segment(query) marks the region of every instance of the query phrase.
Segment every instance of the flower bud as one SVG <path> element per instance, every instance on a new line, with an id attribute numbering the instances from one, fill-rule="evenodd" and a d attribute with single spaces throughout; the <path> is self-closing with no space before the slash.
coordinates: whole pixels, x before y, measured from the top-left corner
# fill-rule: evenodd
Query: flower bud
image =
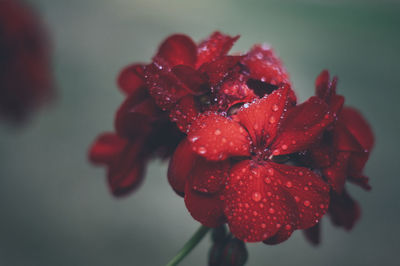
<path id="1" fill-rule="evenodd" d="M 241 266 L 245 265 L 246 262 L 248 257 L 248 253 L 244 242 L 238 239 L 234 238 L 230 240 L 229 240 L 226 245 L 224 249 L 223 254 L 222 266 Z"/>

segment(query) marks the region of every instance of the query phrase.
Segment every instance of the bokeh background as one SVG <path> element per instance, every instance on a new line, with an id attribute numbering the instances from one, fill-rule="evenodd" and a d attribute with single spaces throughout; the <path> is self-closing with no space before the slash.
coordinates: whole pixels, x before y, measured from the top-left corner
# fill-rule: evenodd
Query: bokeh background
<path id="1" fill-rule="evenodd" d="M 338 91 L 345 95 L 347 104 L 358 107 L 371 123 L 376 135 L 376 146 L 366 168 L 366 174 L 371 177 L 372 191 L 368 193 L 349 185 L 352 194 L 361 204 L 364 216 L 350 233 L 332 226 L 327 219 L 323 219 L 322 245 L 313 247 L 307 243 L 301 232 L 297 232 L 286 242 L 277 246 L 249 244 L 249 265 L 398 265 L 400 236 L 399 164 L 398 159 L 400 123 L 399 119 L 400 49 L 400 5 L 393 1 L 329 1 L 307 0 L 300 1 L 210 0 L 193 1 L 163 0 L 29 0 L 30 4 L 40 13 L 52 39 L 54 73 L 58 91 L 56 102 L 41 111 L 22 129 L 0 124 L 0 265 L 163 265 L 177 252 L 198 226 L 188 213 L 181 198 L 175 195 L 166 180 L 166 163 L 156 161 L 150 165 L 145 182 L 137 192 L 128 197 L 117 200 L 111 196 L 106 185 L 104 169 L 92 167 L 87 160 L 87 150 L 94 138 L 101 132 L 112 129 L 114 113 L 124 97 L 116 89 L 115 79 L 120 69 L 131 62 L 148 62 L 161 41 L 170 33 L 181 32 L 190 35 L 197 41 L 217 30 L 242 36 L 235 46 L 233 51 L 246 51 L 253 43 L 267 42 L 273 46 L 286 65 L 301 101 L 312 95 L 315 77 L 325 67 L 340 78 Z M 205 265 L 210 244 L 208 238 L 183 261 L 182 265 Z"/>

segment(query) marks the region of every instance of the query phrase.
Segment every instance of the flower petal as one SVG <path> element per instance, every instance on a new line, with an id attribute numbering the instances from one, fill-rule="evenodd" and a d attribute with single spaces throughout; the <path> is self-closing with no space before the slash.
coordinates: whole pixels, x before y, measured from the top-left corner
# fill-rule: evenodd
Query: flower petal
<path id="1" fill-rule="evenodd" d="M 282 226 L 275 235 L 263 241 L 263 243 L 267 244 L 268 245 L 275 245 L 283 242 L 287 240 L 292 234 L 294 230 L 293 227 L 292 227 L 288 225 L 284 225 L 286 226 Z"/>
<path id="2" fill-rule="evenodd" d="M 348 152 L 338 152 L 335 157 L 335 159 L 334 163 L 330 166 L 324 169 L 323 168 L 323 173 L 329 184 L 335 192 L 340 193 L 343 191 L 346 179 L 348 176 L 348 170 L 350 165 L 349 163 L 350 153 Z"/>
<path id="3" fill-rule="evenodd" d="M 249 133 L 255 146 L 261 146 L 267 147 L 276 136 L 282 115 L 286 109 L 288 93 L 290 88 L 286 84 L 279 89 L 276 90 L 271 94 L 253 102 L 250 104 L 243 105 L 237 113 L 236 117 Z"/>
<path id="4" fill-rule="evenodd" d="M 329 208 L 329 212 L 332 223 L 337 226 L 342 227 L 347 230 L 351 230 L 359 218 L 361 214 L 361 210 L 357 202 L 353 199 L 352 199 L 345 189 L 342 194 L 332 193 L 331 198 L 331 203 Z"/>
<path id="5" fill-rule="evenodd" d="M 117 82 L 120 89 L 127 95 L 129 95 L 134 92 L 141 87 L 145 86 L 144 72 L 143 67 L 144 69 L 144 64 L 134 64 L 126 67 L 121 71 L 118 77 Z"/>
<path id="6" fill-rule="evenodd" d="M 146 156 L 142 154 L 142 141 L 138 140 L 137 141 L 129 144 L 125 148 L 114 161 L 113 161 L 108 170 L 108 181 L 110 189 L 114 196 L 123 196 L 128 194 L 138 187 L 141 183 L 143 179 L 146 165 L 147 165 L 147 160 Z"/>
<path id="7" fill-rule="evenodd" d="M 215 86 L 221 83 L 238 65 L 242 57 L 240 56 L 224 56 L 213 61 L 206 63 L 201 66 L 199 70 L 207 75 L 209 82 L 210 86 Z"/>
<path id="8" fill-rule="evenodd" d="M 192 95 L 200 95 L 205 93 L 209 91 L 209 89 L 206 83 L 207 83 L 207 79 L 206 75 L 200 72 L 189 66 L 183 65 L 178 65 L 174 67 L 173 66 L 172 71 L 175 75 L 185 87 L 188 91 L 190 91 Z"/>
<path id="9" fill-rule="evenodd" d="M 193 151 L 209 160 L 220 161 L 232 156 L 249 156 L 250 141 L 248 134 L 244 128 L 234 121 L 226 117 L 213 113 L 207 113 L 196 120 L 192 125 L 188 135 L 188 139 L 192 144 Z"/>
<path id="10" fill-rule="evenodd" d="M 194 119 L 198 116 L 200 112 L 199 111 L 196 104 L 193 96 L 191 95 L 187 95 L 180 100 L 171 110 L 169 115 L 172 122 L 175 122 L 180 130 L 183 132 L 187 132 Z"/>
<path id="11" fill-rule="evenodd" d="M 238 35 L 234 37 L 227 35 L 221 33 L 217 31 L 212 34 L 209 38 L 201 42 L 198 47 L 198 54 L 197 59 L 196 68 L 200 67 L 203 64 L 207 62 L 213 61 L 219 57 L 226 55 L 229 51 L 233 45 L 240 36 Z"/>
<path id="12" fill-rule="evenodd" d="M 228 160 L 215 162 L 213 161 L 209 161 L 197 155 L 199 157 L 191 171 L 190 174 L 192 181 L 192 189 L 199 192 L 213 194 L 219 192 L 225 183 L 229 172 L 230 164 Z"/>
<path id="13" fill-rule="evenodd" d="M 152 123 L 160 116 L 160 111 L 152 99 L 145 90 L 137 90 L 127 97 L 123 103 L 119 108 L 116 114 L 115 123 L 115 127 L 118 134 L 123 137 L 133 139 L 139 136 L 147 135 L 152 129 Z"/>
<path id="14" fill-rule="evenodd" d="M 299 222 L 298 229 L 305 229 L 314 226 L 322 217 L 328 209 L 329 203 L 329 187 L 322 179 L 322 178 L 307 168 L 274 163 L 268 161 L 268 166 L 269 176 L 274 176 L 279 184 L 281 184 L 284 188 L 295 200 L 299 215 Z"/>
<path id="15" fill-rule="evenodd" d="M 193 218 L 198 221 L 205 226 L 210 227 L 217 227 L 225 223 L 226 219 L 223 212 L 223 202 L 220 198 L 220 193 L 213 194 L 203 193 L 196 191 L 192 189 L 193 185 L 191 177 L 186 183 L 185 190 L 185 196 L 184 198 L 186 206 Z"/>
<path id="16" fill-rule="evenodd" d="M 127 144 L 127 140 L 120 137 L 114 133 L 107 132 L 107 133 L 100 134 L 92 145 L 89 152 L 89 158 L 93 163 L 98 164 L 108 164 L 112 162 L 118 154 L 120 154 Z"/>
<path id="17" fill-rule="evenodd" d="M 242 61 L 245 66 L 247 66 L 250 71 L 251 78 L 260 80 L 267 83 L 274 85 L 280 85 L 281 83 L 285 83 L 290 84 L 288 74 L 281 61 L 275 54 L 273 50 L 265 45 L 255 45 L 248 53 L 246 57 Z"/>
<path id="18" fill-rule="evenodd" d="M 282 155 L 296 152 L 307 149 L 309 145 L 319 138 L 326 127 L 334 121 L 334 115 L 329 112 L 329 106 L 323 101 L 317 97 L 311 97 L 309 100 L 293 108 L 288 111 L 280 129 L 280 133 L 274 141 L 271 148 L 273 152 L 273 155 Z"/>
<path id="19" fill-rule="evenodd" d="M 258 165 L 249 160 L 238 162 L 231 170 L 227 183 L 224 194 L 225 207 L 224 211 L 231 231 L 237 238 L 247 242 L 255 242 L 262 241 L 276 234 L 281 227 L 287 225 L 289 229 L 297 227 L 298 219 L 298 215 L 296 203 L 293 197 L 284 189 L 278 183 L 278 179 L 274 176 L 269 174 L 269 172 L 264 166 Z"/>
<path id="20" fill-rule="evenodd" d="M 321 223 L 319 223 L 314 226 L 307 229 L 303 230 L 304 235 L 308 241 L 312 244 L 316 246 L 317 245 L 320 243 L 321 236 L 319 235 L 321 234 L 320 231 L 321 231 L 320 226 Z"/>
<path id="21" fill-rule="evenodd" d="M 166 64 L 171 67 L 178 65 L 183 65 L 194 66 L 196 62 L 197 58 L 197 49 L 196 45 L 192 40 L 192 39 L 185 35 L 180 34 L 176 34 L 170 36 L 163 42 L 159 48 L 158 52 L 153 60 L 157 62 L 162 65 Z"/>
<path id="22" fill-rule="evenodd" d="M 339 150 L 361 151 L 369 152 L 372 148 L 374 144 L 374 136 L 371 127 L 361 114 L 356 109 L 348 107 L 344 107 L 342 111 L 337 124 L 338 129 L 334 132 L 338 135 L 337 146 Z M 345 137 L 350 138 L 352 137 L 361 147 L 362 150 L 358 149 L 354 146 L 347 145 L 350 141 L 345 140 Z"/>
<path id="23" fill-rule="evenodd" d="M 186 183 L 190 173 L 198 157 L 192 150 L 190 143 L 187 139 L 184 139 L 178 146 L 175 151 L 169 163 L 168 174 L 168 179 L 169 183 L 177 194 L 183 196 L 185 188 Z"/>
<path id="24" fill-rule="evenodd" d="M 190 93 L 183 85 L 173 73 L 163 68 L 162 69 L 158 68 L 155 64 L 151 64 L 145 68 L 146 84 L 149 92 L 159 107 L 165 110 L 171 109 L 181 98 Z"/>

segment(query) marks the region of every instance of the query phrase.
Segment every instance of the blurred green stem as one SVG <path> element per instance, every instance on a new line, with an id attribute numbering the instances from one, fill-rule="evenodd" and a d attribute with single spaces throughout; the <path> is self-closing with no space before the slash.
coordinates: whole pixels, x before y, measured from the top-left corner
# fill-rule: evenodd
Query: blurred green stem
<path id="1" fill-rule="evenodd" d="M 210 228 L 204 226 L 200 226 L 200 227 L 194 234 L 185 244 L 179 252 L 167 265 L 168 266 L 174 266 L 181 262 L 191 251 L 203 238 L 206 235 Z"/>

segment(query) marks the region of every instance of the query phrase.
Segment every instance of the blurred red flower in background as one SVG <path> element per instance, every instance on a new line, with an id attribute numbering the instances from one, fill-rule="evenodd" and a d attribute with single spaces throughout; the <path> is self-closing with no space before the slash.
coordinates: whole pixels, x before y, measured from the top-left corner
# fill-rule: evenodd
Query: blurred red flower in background
<path id="1" fill-rule="evenodd" d="M 24 120 L 31 115 L 31 113 L 45 102 L 50 99 L 53 94 L 52 77 L 49 52 L 49 43 L 42 24 L 39 19 L 29 7 L 15 0 L 4 0 L 0 2 L 0 116 L 8 120 L 19 122 Z"/>

